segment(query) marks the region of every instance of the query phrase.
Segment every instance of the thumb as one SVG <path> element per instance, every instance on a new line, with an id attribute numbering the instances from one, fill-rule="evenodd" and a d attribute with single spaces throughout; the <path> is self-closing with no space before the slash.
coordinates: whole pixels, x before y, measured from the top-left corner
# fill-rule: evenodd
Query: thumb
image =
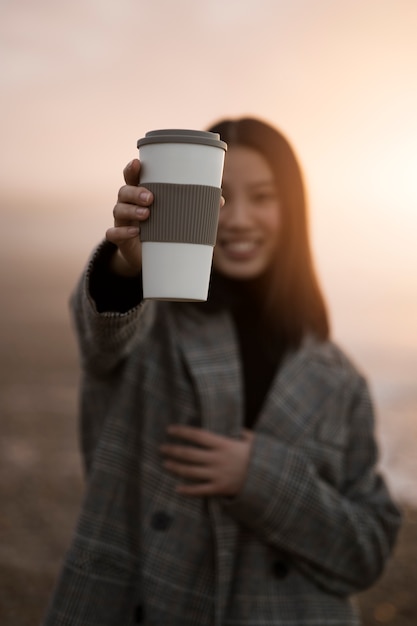
<path id="1" fill-rule="evenodd" d="M 123 171 L 124 179 L 127 185 L 137 186 L 139 183 L 139 174 L 141 165 L 139 159 L 134 159 L 130 161 Z"/>

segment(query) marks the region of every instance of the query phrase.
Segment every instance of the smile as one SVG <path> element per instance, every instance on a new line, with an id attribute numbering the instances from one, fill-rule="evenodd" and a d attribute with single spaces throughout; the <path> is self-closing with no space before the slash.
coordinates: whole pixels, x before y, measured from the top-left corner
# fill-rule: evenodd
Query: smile
<path id="1" fill-rule="evenodd" d="M 258 247 L 258 243 L 252 240 L 237 240 L 235 241 L 224 241 L 220 242 L 221 247 L 226 254 L 233 257 L 240 258 L 245 258 L 252 255 L 257 251 Z"/>

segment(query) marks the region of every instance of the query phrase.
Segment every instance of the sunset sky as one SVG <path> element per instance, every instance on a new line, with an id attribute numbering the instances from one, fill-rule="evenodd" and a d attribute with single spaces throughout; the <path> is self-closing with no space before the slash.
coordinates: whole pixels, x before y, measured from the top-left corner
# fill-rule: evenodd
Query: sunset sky
<path id="1" fill-rule="evenodd" d="M 367 368 L 379 393 L 396 385 L 417 404 L 415 377 L 417 360 L 417 0 L 175 0 L 0 0 L 0 136 L 1 140 L 0 195 L 1 206 L 0 254 L 25 262 L 21 251 L 56 262 L 71 256 L 75 274 L 82 268 L 87 254 L 111 223 L 111 214 L 125 163 L 137 155 L 136 142 L 148 130 L 167 127 L 203 128 L 222 116 L 258 115 L 279 127 L 293 143 L 304 170 L 310 201 L 312 238 L 319 271 L 331 309 L 335 334 Z"/>
<path id="2" fill-rule="evenodd" d="M 26 209 L 33 220 L 50 219 L 44 236 L 57 237 L 59 223 L 67 224 L 76 251 L 80 214 L 84 220 L 84 231 L 94 242 L 108 225 L 124 164 L 136 154 L 136 140 L 148 130 L 165 127 L 203 128 L 219 117 L 252 114 L 265 118 L 280 127 L 292 141 L 304 168 L 310 198 L 313 241 L 320 270 L 337 308 L 343 300 L 369 295 L 369 280 L 377 301 L 383 296 L 382 285 L 390 283 L 408 326 L 402 342 L 409 343 L 410 306 L 417 310 L 417 62 L 417 2 L 413 0 L 197 0 L 74 0 L 66 2 L 47 0 L 0 0 L 1 157 L 0 180 L 4 210 L 9 214 L 15 201 L 19 215 Z"/>

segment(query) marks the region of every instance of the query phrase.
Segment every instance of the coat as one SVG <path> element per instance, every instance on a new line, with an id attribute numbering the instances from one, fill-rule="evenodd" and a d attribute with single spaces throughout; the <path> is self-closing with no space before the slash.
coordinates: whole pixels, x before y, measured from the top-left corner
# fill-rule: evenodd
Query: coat
<path id="1" fill-rule="evenodd" d="M 180 626 L 353 626 L 360 622 L 351 596 L 371 585 L 380 574 L 392 548 L 401 517 L 375 467 L 377 459 L 372 405 L 365 378 L 335 344 L 308 337 L 300 349 L 288 355 L 277 372 L 254 429 L 254 439 L 248 475 L 242 490 L 235 498 L 188 498 L 175 493 L 176 478 L 163 469 L 158 448 L 166 439 L 166 426 L 171 423 L 198 425 L 220 434 L 238 438 L 242 427 L 242 374 L 234 328 L 227 311 L 206 315 L 196 304 L 146 301 L 125 313 L 98 313 L 88 289 L 93 257 L 72 302 L 81 350 L 82 374 L 81 397 L 81 444 L 87 472 L 85 494 L 77 526 L 44 622 L 45 626 L 126 626 L 133 624 Z"/>

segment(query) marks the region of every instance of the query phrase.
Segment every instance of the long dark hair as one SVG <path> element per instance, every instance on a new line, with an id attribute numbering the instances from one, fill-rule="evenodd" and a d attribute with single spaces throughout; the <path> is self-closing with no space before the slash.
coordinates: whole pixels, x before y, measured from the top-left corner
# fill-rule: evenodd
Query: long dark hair
<path id="1" fill-rule="evenodd" d="M 282 133 L 264 121 L 252 118 L 244 118 L 235 120 L 222 120 L 211 126 L 209 130 L 220 134 L 222 140 L 226 141 L 229 147 L 238 145 L 251 148 L 262 154 L 273 171 L 280 199 L 280 206 L 282 213 L 282 229 L 275 262 L 270 273 L 265 298 L 265 309 L 269 325 L 273 326 L 284 343 L 286 349 L 298 347 L 304 335 L 309 332 L 324 340 L 329 336 L 329 322 L 327 309 L 317 277 L 313 262 L 309 237 L 306 196 L 302 173 L 293 149 Z"/>

